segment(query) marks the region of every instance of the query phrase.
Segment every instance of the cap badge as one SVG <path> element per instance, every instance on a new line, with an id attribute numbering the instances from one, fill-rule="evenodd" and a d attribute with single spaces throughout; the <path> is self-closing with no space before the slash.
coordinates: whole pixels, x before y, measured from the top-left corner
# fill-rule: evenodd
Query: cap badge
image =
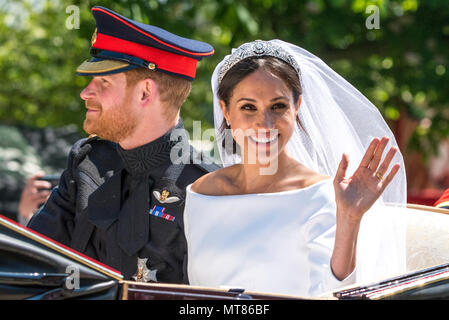
<path id="1" fill-rule="evenodd" d="M 173 203 L 179 201 L 180 199 L 179 197 L 173 196 L 169 197 L 170 192 L 164 189 L 161 193 L 159 191 L 155 190 L 154 189 L 153 194 L 157 200 L 161 203 Z"/>
<path id="2" fill-rule="evenodd" d="M 95 28 L 95 30 L 92 36 L 91 41 L 91 45 L 94 45 L 95 41 L 96 43 L 97 35 L 97 28 Z"/>

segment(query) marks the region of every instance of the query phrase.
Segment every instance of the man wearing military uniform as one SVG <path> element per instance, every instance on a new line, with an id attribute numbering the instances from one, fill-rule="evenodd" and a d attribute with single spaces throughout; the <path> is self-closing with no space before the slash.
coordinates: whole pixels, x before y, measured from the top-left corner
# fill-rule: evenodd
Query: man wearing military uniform
<path id="1" fill-rule="evenodd" d="M 133 21 L 103 7 L 94 7 L 92 11 L 96 21 L 96 29 L 92 39 L 91 60 L 79 65 L 77 75 L 93 76 L 92 81 L 80 94 L 87 107 L 84 129 L 92 135 L 75 143 L 69 155 L 67 167 L 48 201 L 31 220 L 28 227 L 120 271 L 126 279 L 179 283 L 188 283 L 186 268 L 186 243 L 183 231 L 183 215 L 186 186 L 218 166 L 194 160 L 195 151 L 182 136 L 172 134 L 177 130 L 183 130 L 183 123 L 179 116 L 179 108 L 188 95 L 195 75 L 197 61 L 213 54 L 213 48 L 209 44 L 179 37 L 159 28 Z M 170 157 L 189 150 L 188 161 L 181 163 L 174 162 Z"/>

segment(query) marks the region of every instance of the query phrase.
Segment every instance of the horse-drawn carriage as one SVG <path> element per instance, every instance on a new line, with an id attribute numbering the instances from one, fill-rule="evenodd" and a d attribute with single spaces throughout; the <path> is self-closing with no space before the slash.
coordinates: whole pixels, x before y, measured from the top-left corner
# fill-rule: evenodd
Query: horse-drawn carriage
<path id="1" fill-rule="evenodd" d="M 304 297 L 284 295 L 273 292 L 252 292 L 239 288 L 213 288 L 157 283 L 146 283 L 130 281 L 124 281 L 120 273 L 113 269 L 18 224 L 0 215 L 0 299 L 76 299 L 167 300 L 171 299 L 188 300 L 214 299 L 225 300 L 258 299 L 333 299 L 337 300 L 348 299 L 449 299 L 449 210 L 417 205 L 407 205 L 407 273 L 374 283 L 361 283 L 316 297 Z"/>

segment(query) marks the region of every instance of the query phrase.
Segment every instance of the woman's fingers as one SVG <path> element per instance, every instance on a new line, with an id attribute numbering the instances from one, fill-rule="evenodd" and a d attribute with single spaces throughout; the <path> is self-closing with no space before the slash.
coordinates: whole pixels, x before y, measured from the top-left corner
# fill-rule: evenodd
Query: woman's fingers
<path id="1" fill-rule="evenodd" d="M 378 168 L 374 173 L 377 176 L 383 177 L 387 171 L 390 164 L 397 151 L 397 148 L 395 147 L 391 147 L 386 156 L 384 160 Z"/>
<path id="2" fill-rule="evenodd" d="M 389 141 L 389 138 L 387 137 L 383 137 L 377 145 L 376 149 L 374 152 L 371 160 L 368 167 L 373 171 L 375 172 L 376 171 L 381 160 L 385 149 Z"/>
<path id="3" fill-rule="evenodd" d="M 339 183 L 344 180 L 346 175 L 346 171 L 348 167 L 349 161 L 348 155 L 347 155 L 344 153 L 343 152 L 342 158 L 339 164 L 335 177 L 334 181 L 335 183 Z"/>
<path id="4" fill-rule="evenodd" d="M 385 178 L 382 182 L 382 192 L 389 184 L 393 179 L 395 175 L 396 175 L 400 168 L 400 164 L 398 163 L 396 163 L 392 168 L 390 172 Z"/>
<path id="5" fill-rule="evenodd" d="M 374 138 L 371 142 L 365 153 L 365 154 L 361 161 L 360 166 L 367 169 L 373 157 L 373 155 L 380 141 L 378 138 Z"/>

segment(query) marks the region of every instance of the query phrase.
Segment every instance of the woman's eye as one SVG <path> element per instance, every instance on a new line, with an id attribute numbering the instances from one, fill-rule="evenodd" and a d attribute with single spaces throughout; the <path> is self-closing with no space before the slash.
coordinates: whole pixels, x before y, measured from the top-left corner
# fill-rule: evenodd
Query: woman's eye
<path id="1" fill-rule="evenodd" d="M 255 106 L 250 104 L 246 104 L 240 107 L 242 108 L 239 109 L 244 110 L 256 110 Z"/>
<path id="2" fill-rule="evenodd" d="M 283 103 L 278 103 L 274 105 L 273 104 L 272 109 L 276 110 L 283 109 L 287 108 L 287 105 Z"/>

